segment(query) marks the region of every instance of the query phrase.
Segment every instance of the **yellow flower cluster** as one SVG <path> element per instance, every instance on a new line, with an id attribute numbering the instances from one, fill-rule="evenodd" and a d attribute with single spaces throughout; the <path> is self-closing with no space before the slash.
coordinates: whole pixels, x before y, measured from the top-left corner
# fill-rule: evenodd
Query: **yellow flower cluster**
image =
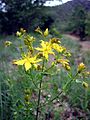
<path id="1" fill-rule="evenodd" d="M 9 41 L 5 41 L 4 45 L 6 46 L 4 47 L 7 47 L 11 45 L 13 43 Z"/>
<path id="2" fill-rule="evenodd" d="M 83 62 L 79 64 L 77 69 L 77 73 L 82 75 L 84 78 L 89 76 L 90 74 L 90 72 L 88 71 L 86 71 L 86 67 L 84 63 Z M 84 82 L 81 82 L 83 87 L 86 88 L 90 87 L 89 86 L 87 82 L 83 81 Z"/>
<path id="3" fill-rule="evenodd" d="M 69 60 L 67 59 L 59 59 L 58 58 L 57 63 L 61 63 L 65 69 L 69 71 L 71 69 L 69 64 Z"/>
<path id="4" fill-rule="evenodd" d="M 35 38 L 33 36 L 27 35 L 25 36 L 24 37 L 24 43 L 27 47 L 32 54 L 33 52 L 33 43 L 35 40 Z"/>
<path id="5" fill-rule="evenodd" d="M 53 51 L 52 50 L 51 44 L 48 42 L 41 41 L 41 48 L 38 47 L 36 48 L 35 49 L 41 52 L 44 58 L 45 57 L 48 61 L 48 55 L 51 54 L 55 55 Z"/>
<path id="6" fill-rule="evenodd" d="M 90 75 L 90 71 L 84 71 L 83 73 L 84 77 L 86 77 Z"/>
<path id="7" fill-rule="evenodd" d="M 56 64 L 61 64 L 66 70 L 70 72 L 71 69 L 69 60 L 68 59 L 71 55 L 66 49 L 65 47 L 61 45 L 61 42 L 59 38 L 47 38 L 48 40 L 49 41 L 41 40 L 40 45 L 39 47 L 34 47 L 33 43 L 35 40 L 35 38 L 26 33 L 26 29 L 25 31 L 22 27 L 19 32 L 18 30 L 16 34 L 20 39 L 22 39 L 26 49 L 26 54 L 24 50 L 23 50 L 24 52 L 20 54 L 22 55 L 21 59 L 15 60 L 13 60 L 13 64 L 17 65 L 21 65 L 24 66 L 26 71 L 27 71 L 33 67 L 34 68 L 37 70 L 42 70 L 43 67 L 45 71 L 46 70 L 47 70 L 43 64 L 43 60 L 45 60 L 45 62 L 49 62 L 51 65 L 51 67 Z M 90 76 L 90 72 L 86 71 L 86 67 L 84 63 L 80 63 L 77 68 L 77 70 L 76 75 L 79 76 L 77 75 L 82 75 L 83 77 L 84 78 L 88 76 L 89 74 Z M 39 33 L 43 36 L 43 39 L 49 35 L 48 27 L 43 33 L 42 30 L 38 27 L 35 31 Z M 88 88 L 89 87 L 88 83 L 84 81 L 80 81 L 80 82 L 84 88 Z M 12 43 L 10 41 L 6 41 L 5 44 L 5 46 L 10 46 Z M 51 55 L 53 55 L 54 60 L 50 62 L 48 61 L 50 60 L 49 57 Z M 25 99 L 27 98 L 28 101 L 28 94 Z M 21 45 L 22 49 L 24 48 Z"/>
<path id="8" fill-rule="evenodd" d="M 20 37 L 25 33 L 27 33 L 25 32 L 27 31 L 22 28 L 20 28 L 20 31 L 17 31 L 16 34 L 19 38 Z"/>
<path id="9" fill-rule="evenodd" d="M 41 66 L 37 64 L 42 61 L 42 58 L 46 59 L 48 62 L 49 58 L 49 55 L 52 55 L 56 57 L 57 54 L 55 53 L 62 53 L 62 56 L 65 57 L 67 52 L 69 55 L 70 53 L 66 51 L 66 48 L 62 46 L 61 46 L 60 42 L 61 43 L 59 38 L 50 38 L 49 41 L 47 41 L 41 40 L 40 47 L 33 47 L 33 43 L 35 39 L 34 37 L 29 35 L 30 34 L 24 34 L 26 33 L 26 29 L 25 31 L 22 27 L 19 32 L 18 30 L 16 34 L 19 38 L 23 39 L 21 38 L 23 37 L 25 47 L 26 45 L 28 50 L 28 51 L 27 55 L 23 57 L 19 60 L 17 60 L 13 61 L 13 64 L 20 65 L 24 65 L 26 70 L 26 71 L 32 68 L 32 66 L 33 66 L 38 69 L 42 67 L 38 67 Z M 55 60 L 58 62 L 56 63 L 61 63 L 63 67 L 67 70 L 70 70 L 69 60 L 68 60 L 64 58 L 65 59 L 61 59 Z M 41 34 L 42 36 L 47 37 L 49 34 L 48 28 L 46 28 L 46 29 L 43 33 L 42 30 L 38 27 L 35 31 Z"/>
<path id="10" fill-rule="evenodd" d="M 63 51 L 66 51 L 66 48 L 60 45 L 59 45 L 60 41 L 57 41 L 57 38 L 56 39 L 55 38 L 53 39 L 53 38 L 49 40 L 49 42 L 46 42 L 42 40 L 40 45 L 41 45 L 41 47 L 37 47 L 37 48 L 35 48 L 36 50 L 40 51 L 43 55 L 48 60 L 48 56 L 49 56 L 49 54 L 52 54 L 55 55 L 55 51 L 57 51 L 58 53 L 62 53 Z M 54 51 L 54 50 L 56 50 Z"/>
<path id="11" fill-rule="evenodd" d="M 48 28 L 46 28 L 46 29 L 43 33 L 42 31 L 39 26 L 35 31 L 39 33 L 45 37 L 47 37 L 49 34 Z"/>
<path id="12" fill-rule="evenodd" d="M 84 63 L 80 63 L 78 66 L 78 73 L 83 72 L 81 71 L 85 70 L 86 66 L 85 67 Z"/>

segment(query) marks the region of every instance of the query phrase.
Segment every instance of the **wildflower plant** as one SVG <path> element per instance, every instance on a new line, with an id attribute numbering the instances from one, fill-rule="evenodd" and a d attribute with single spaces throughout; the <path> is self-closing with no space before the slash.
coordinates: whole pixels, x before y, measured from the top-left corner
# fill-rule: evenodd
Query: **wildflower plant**
<path id="1" fill-rule="evenodd" d="M 86 65 L 85 67 L 84 63 L 81 63 L 77 66 L 75 74 L 72 73 L 72 67 L 70 63 L 69 58 L 71 55 L 71 54 L 64 46 L 63 47 L 59 38 L 55 38 L 49 37 L 49 34 L 48 27 L 44 32 L 38 27 L 35 31 L 39 33 L 42 37 L 42 40 L 40 40 L 40 45 L 36 46 L 34 46 L 34 42 L 37 42 L 37 39 L 30 35 L 25 32 L 27 31 L 22 28 L 16 33 L 17 37 L 21 40 L 23 44 L 19 46 L 19 48 L 21 52 L 21 58 L 15 60 L 14 59 L 12 63 L 17 66 L 24 66 L 24 70 L 27 76 L 29 76 L 32 83 L 35 87 L 35 90 L 30 89 L 26 88 L 24 94 L 25 94 L 24 99 L 24 105 L 26 106 L 25 113 L 27 119 L 29 119 L 31 115 L 33 115 L 35 120 L 40 120 L 43 113 L 42 114 L 42 110 L 45 106 L 45 109 L 47 105 L 53 103 L 53 101 L 57 99 L 58 97 L 60 100 L 60 96 L 61 96 L 65 93 L 67 93 L 70 88 L 70 84 L 71 86 L 75 81 L 77 84 L 79 83 L 86 89 L 90 88 L 87 82 L 82 79 L 90 75 L 90 72 L 86 71 Z M 46 82 L 49 83 L 49 78 L 50 80 L 51 76 L 57 75 L 58 71 L 64 69 L 65 73 L 69 78 L 69 80 L 63 85 L 60 88 L 56 86 L 56 89 L 59 90 L 58 92 L 53 95 L 55 96 L 50 95 L 50 94 L 45 96 L 45 98 L 43 98 L 43 97 L 47 90 L 47 88 L 48 86 L 50 90 L 51 89 L 50 86 L 51 82 L 46 88 Z M 77 79 L 80 78 L 81 75 L 82 81 L 81 79 L 78 83 Z M 55 70 L 55 72 L 51 72 L 54 70 Z M 46 112 L 47 112 L 47 110 L 43 111 Z M 10 42 L 9 44 L 11 44 Z M 32 102 L 33 100 L 34 102 Z M 34 103 L 34 105 L 32 104 Z M 29 112 L 30 111 L 32 112 Z"/>

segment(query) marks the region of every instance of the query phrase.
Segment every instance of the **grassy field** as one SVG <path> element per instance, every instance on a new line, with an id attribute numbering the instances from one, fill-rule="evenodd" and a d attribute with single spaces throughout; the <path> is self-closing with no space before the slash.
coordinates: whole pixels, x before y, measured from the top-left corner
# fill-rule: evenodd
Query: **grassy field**
<path id="1" fill-rule="evenodd" d="M 8 37 L 2 36 L 0 38 L 0 104 L 1 110 L 0 108 L 1 117 L 0 115 L 1 120 L 15 120 L 32 120 L 36 119 L 34 118 L 25 119 L 23 114 L 23 109 L 24 91 L 25 88 L 32 88 L 34 92 L 35 87 L 32 84 L 25 72 L 20 66 L 18 70 L 16 66 L 12 65 L 12 60 L 17 58 L 20 57 L 20 52 L 17 46 L 19 45 L 21 41 L 19 41 L 16 37 L 12 35 L 13 36 L 6 36 Z M 85 120 L 90 119 L 90 89 L 87 90 L 87 95 L 86 93 L 83 88 L 83 87 L 76 83 L 74 83 L 71 87 L 70 85 L 70 89 L 67 94 L 63 95 L 60 99 L 54 102 L 51 108 L 51 103 L 48 107 L 48 110 L 46 111 L 50 111 L 46 114 L 50 114 L 52 118 L 50 119 L 55 120 L 65 120 L 69 117 L 72 117 L 73 120 L 75 119 L 76 120 L 80 119 L 81 120 Z M 62 35 L 61 41 L 64 46 L 70 51 L 72 55 L 70 59 L 72 66 L 72 71 L 73 75 L 76 68 L 76 65 L 80 62 L 84 62 L 88 68 L 89 71 L 90 69 L 90 51 L 82 51 L 81 48 L 80 43 L 79 45 L 78 41 L 74 41 L 71 39 L 64 35 Z M 54 86 L 54 88 L 52 85 L 52 88 L 57 89 L 57 85 L 60 88 L 62 85 L 63 84 L 69 79 L 63 70 L 60 70 L 56 75 L 49 79 Z M 7 39 L 8 40 L 14 43 L 9 47 L 5 47 L 4 44 L 4 43 Z M 54 93 L 53 89 L 47 89 L 48 85 L 49 85 L 47 80 L 46 88 L 48 93 L 52 95 L 52 94 L 56 94 L 58 92 Z M 37 44 L 39 43 L 40 37 L 39 35 L 37 38 Z M 90 83 L 89 78 L 86 78 L 86 82 L 87 80 L 90 86 Z M 58 79 L 55 78 L 58 77 Z M 43 111 L 45 111 L 44 108 Z M 35 74 L 37 73 L 32 73 Z M 67 113 L 68 115 L 65 114 Z"/>

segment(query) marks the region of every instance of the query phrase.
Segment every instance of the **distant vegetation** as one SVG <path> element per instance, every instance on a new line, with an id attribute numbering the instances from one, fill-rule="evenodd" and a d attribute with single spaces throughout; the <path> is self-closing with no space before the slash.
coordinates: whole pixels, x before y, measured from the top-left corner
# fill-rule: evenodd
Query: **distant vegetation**
<path id="1" fill-rule="evenodd" d="M 55 27 L 58 31 L 65 32 L 80 36 L 81 41 L 82 40 L 84 40 L 88 39 L 88 36 L 90 36 L 90 6 L 89 8 L 90 4 L 90 1 L 86 0 L 73 0 L 59 6 L 54 6 L 56 7 L 47 8 L 50 10 L 46 10 L 52 17 L 54 19 L 54 23 L 52 27 Z"/>
<path id="2" fill-rule="evenodd" d="M 48 29 L 53 28 L 50 30 L 53 31 L 52 29 L 56 29 L 60 32 L 67 32 L 75 34 L 80 36 L 80 38 L 84 40 L 90 36 L 90 6 L 90 1 L 86 0 L 73 0 L 61 5 L 53 7 L 47 7 L 43 6 L 46 0 L 42 1 L 44 0 L 38 1 L 39 0 L 33 1 L 34 0 L 29 1 L 19 0 L 20 1 L 15 0 L 9 1 L 11 0 L 1 0 L 3 4 L 4 3 L 5 3 L 4 10 L 5 8 L 4 13 L 1 8 L 0 13 L 0 32 L 3 33 L 10 34 L 15 33 L 18 29 L 22 27 L 28 30 L 29 31 L 33 30 L 38 26 L 39 26 L 43 29 L 48 28 L 46 27 L 50 28 Z M 83 33 L 83 37 L 82 35 Z"/>

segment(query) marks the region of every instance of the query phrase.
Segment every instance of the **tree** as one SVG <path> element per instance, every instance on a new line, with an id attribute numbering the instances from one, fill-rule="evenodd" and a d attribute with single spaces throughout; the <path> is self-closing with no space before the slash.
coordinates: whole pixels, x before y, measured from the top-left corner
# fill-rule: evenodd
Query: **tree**
<path id="1" fill-rule="evenodd" d="M 74 10 L 72 16 L 70 26 L 72 29 L 74 34 L 76 34 L 80 36 L 80 40 L 82 41 L 85 40 L 86 32 L 85 34 L 86 22 L 85 24 L 86 18 L 86 12 L 83 6 L 79 5 L 77 5 Z"/>
<path id="2" fill-rule="evenodd" d="M 27 29 L 29 28 L 30 24 L 32 21 L 33 20 L 37 18 L 39 19 L 38 17 L 40 16 L 39 13 L 40 15 L 39 11 L 40 13 L 40 8 L 42 8 L 43 4 L 47 1 L 45 0 L 1 0 L 2 5 L 4 2 L 5 6 L 5 11 L 3 12 L 2 10 L 0 16 L 1 16 L 2 20 L 1 18 L 2 30 L 4 32 L 8 32 L 6 33 L 10 34 L 17 31 L 17 29 L 20 29 L 18 28 L 23 27 Z"/>
<path id="3" fill-rule="evenodd" d="M 88 12 L 86 22 L 86 30 L 85 28 L 87 36 L 90 36 L 90 12 Z"/>

